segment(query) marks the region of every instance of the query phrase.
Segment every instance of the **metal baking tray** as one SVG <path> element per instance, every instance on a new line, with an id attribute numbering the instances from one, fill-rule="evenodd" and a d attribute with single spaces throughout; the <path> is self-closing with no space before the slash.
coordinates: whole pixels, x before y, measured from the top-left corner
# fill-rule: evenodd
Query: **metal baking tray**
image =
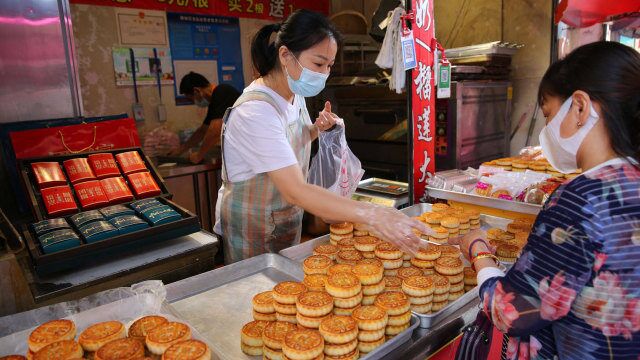
<path id="1" fill-rule="evenodd" d="M 532 204 L 515 201 L 486 197 L 473 194 L 467 194 L 428 187 L 427 190 L 429 196 L 434 198 L 450 200 L 481 206 L 508 211 L 511 211 L 525 214 L 536 215 L 541 211 L 542 207 L 541 205 Z"/>
<path id="2" fill-rule="evenodd" d="M 413 314 L 419 319 L 421 328 L 429 328 L 437 324 L 451 315 L 464 306 L 473 301 L 478 299 L 478 288 L 476 287 L 458 299 L 448 304 L 445 308 L 434 314 L 425 315 L 416 313 Z M 280 254 L 294 261 L 300 263 L 305 259 L 312 254 L 315 247 L 329 242 L 330 236 L 326 235 L 310 240 L 298 245 L 280 251 Z M 493 216 L 481 214 L 481 219 L 482 228 L 486 229 L 494 227 L 504 229 L 512 220 Z M 425 212 L 431 211 L 432 204 L 425 203 L 421 203 L 399 210 L 411 217 L 418 216 Z"/>
<path id="3" fill-rule="evenodd" d="M 369 192 L 379 193 L 396 196 L 400 196 L 408 193 L 408 184 L 406 183 L 377 178 L 370 178 L 360 182 L 358 185 L 358 190 L 371 191 Z"/>
<path id="4" fill-rule="evenodd" d="M 245 355 L 240 348 L 240 333 L 243 325 L 252 320 L 252 298 L 257 293 L 270 290 L 278 283 L 284 281 L 301 281 L 304 275 L 300 264 L 277 254 L 264 254 L 245 260 L 174 283 L 167 285 L 167 296 L 173 308 L 211 343 L 214 354 L 221 359 L 256 359 L 258 358 Z M 412 316 L 410 327 L 362 359 L 373 360 L 380 359 L 409 341 L 414 330 L 419 326 L 420 321 L 417 316 Z"/>

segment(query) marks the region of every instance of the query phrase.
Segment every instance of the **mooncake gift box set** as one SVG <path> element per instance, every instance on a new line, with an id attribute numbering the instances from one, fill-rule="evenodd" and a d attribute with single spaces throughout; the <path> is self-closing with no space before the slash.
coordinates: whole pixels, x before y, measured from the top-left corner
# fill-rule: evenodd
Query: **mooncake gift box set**
<path id="1" fill-rule="evenodd" d="M 170 195 L 156 169 L 142 153 L 139 148 L 53 156 L 45 158 L 21 160 L 19 164 L 23 181 L 32 205 L 33 219 L 22 228 L 36 271 L 42 274 L 72 269 L 80 265 L 84 265 L 101 256 L 113 256 L 144 244 L 163 241 L 197 232 L 200 228 L 198 217 L 166 199 Z"/>

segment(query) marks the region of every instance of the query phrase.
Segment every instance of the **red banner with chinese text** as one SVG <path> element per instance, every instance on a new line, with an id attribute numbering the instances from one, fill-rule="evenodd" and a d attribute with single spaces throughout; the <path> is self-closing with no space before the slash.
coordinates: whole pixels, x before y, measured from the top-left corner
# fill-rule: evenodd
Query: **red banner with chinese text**
<path id="1" fill-rule="evenodd" d="M 417 67 L 412 71 L 411 82 L 411 98 L 412 102 L 411 111 L 413 135 L 413 200 L 416 203 L 425 201 L 425 189 L 427 180 L 432 177 L 435 171 L 435 148 L 434 144 L 435 120 L 435 104 L 436 94 L 434 82 L 434 50 L 431 45 L 434 37 L 433 0 L 412 0 L 411 5 L 415 15 L 415 21 L 412 28 L 415 41 Z"/>
<path id="2" fill-rule="evenodd" d="M 241 18 L 257 18 L 277 21 L 283 20 L 295 10 L 303 8 L 329 15 L 329 0 L 70 0 L 70 3 L 95 5 L 154 10 L 223 16 Z"/>

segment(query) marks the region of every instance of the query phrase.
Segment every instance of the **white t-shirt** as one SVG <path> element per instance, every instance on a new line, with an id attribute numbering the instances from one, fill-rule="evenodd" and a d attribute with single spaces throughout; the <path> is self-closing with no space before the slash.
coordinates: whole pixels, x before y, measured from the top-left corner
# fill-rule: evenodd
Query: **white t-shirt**
<path id="1" fill-rule="evenodd" d="M 254 81 L 244 91 L 258 90 L 268 93 L 276 102 L 282 113 L 287 115 L 284 120 L 272 105 L 263 101 L 249 101 L 240 105 L 232 111 L 228 120 L 224 140 L 226 174 L 231 182 L 235 182 L 247 180 L 259 174 L 284 168 L 299 163 L 288 139 L 284 124 L 290 125 L 298 120 L 300 112 L 299 107 L 294 104 L 304 104 L 304 100 L 295 99 L 292 104 L 268 87 L 258 84 Z M 218 190 L 218 197 L 215 210 L 216 222 L 214 229 L 216 233 L 221 234 L 220 219 L 220 212 L 222 196 L 224 192 L 224 185 Z"/>

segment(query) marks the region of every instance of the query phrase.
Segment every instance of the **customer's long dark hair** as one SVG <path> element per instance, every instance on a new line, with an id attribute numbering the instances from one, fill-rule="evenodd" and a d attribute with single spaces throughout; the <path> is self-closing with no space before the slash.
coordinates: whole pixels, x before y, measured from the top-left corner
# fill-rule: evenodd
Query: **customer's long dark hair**
<path id="1" fill-rule="evenodd" d="M 561 98 L 565 100 L 578 90 L 586 92 L 590 98 L 601 106 L 602 112 L 613 149 L 619 155 L 625 157 L 632 157 L 640 161 L 640 53 L 629 47 L 618 43 L 602 41 L 588 44 L 575 49 L 563 59 L 556 62 L 549 67 L 542 80 L 539 88 L 538 97 L 541 103 L 543 95 Z"/>
<path id="2" fill-rule="evenodd" d="M 339 32 L 331 22 L 324 16 L 318 13 L 311 11 L 302 9 L 294 12 L 281 24 L 273 24 L 262 27 L 254 37 L 252 41 L 251 50 L 252 61 L 255 68 L 261 76 L 265 76 L 274 69 L 278 63 L 278 49 L 283 45 L 287 47 L 296 56 L 301 52 L 310 48 L 328 38 L 333 38 L 339 45 L 341 41 L 341 36 Z M 276 32 L 275 41 L 270 41 L 271 35 Z"/>

